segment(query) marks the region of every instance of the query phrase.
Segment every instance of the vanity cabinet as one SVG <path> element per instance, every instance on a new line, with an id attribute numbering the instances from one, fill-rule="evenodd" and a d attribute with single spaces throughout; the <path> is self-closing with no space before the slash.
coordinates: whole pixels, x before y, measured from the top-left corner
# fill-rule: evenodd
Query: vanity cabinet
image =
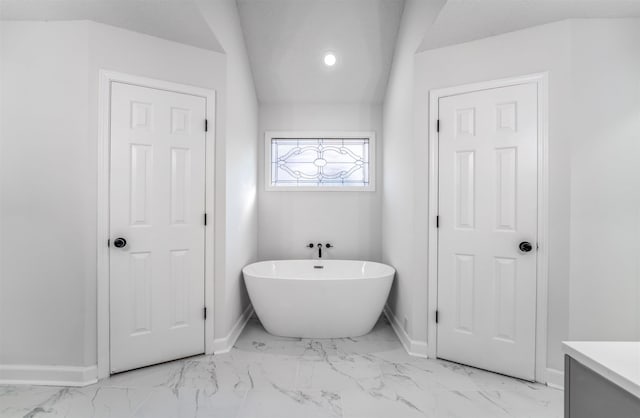
<path id="1" fill-rule="evenodd" d="M 565 356 L 565 418 L 640 418 L 640 343 L 579 342 L 574 343 L 564 343 Z"/>

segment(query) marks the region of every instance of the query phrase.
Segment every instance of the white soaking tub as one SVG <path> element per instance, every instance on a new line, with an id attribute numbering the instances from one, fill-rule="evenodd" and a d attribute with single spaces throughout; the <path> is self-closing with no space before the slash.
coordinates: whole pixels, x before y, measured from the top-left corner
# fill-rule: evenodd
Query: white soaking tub
<path id="1" fill-rule="evenodd" d="M 364 261 L 338 260 L 280 260 L 260 262 L 248 265 L 242 270 L 250 298 L 256 313 L 265 328 L 270 333 L 279 336 L 307 338 L 334 338 L 353 337 L 367 334 L 373 328 L 383 309 L 389 293 L 395 272 L 393 267 L 379 263 Z"/>

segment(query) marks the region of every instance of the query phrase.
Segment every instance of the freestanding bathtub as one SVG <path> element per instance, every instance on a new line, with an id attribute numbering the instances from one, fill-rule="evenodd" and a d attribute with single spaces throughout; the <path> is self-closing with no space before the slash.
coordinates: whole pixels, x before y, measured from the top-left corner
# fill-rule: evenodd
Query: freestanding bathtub
<path id="1" fill-rule="evenodd" d="M 368 261 L 334 260 L 281 260 L 259 262 L 247 266 L 242 270 L 250 298 L 258 317 L 267 331 L 272 334 L 279 336 L 307 338 L 334 338 L 353 337 L 367 334 L 374 326 L 382 311 L 393 281 L 395 269 L 387 265 Z"/>

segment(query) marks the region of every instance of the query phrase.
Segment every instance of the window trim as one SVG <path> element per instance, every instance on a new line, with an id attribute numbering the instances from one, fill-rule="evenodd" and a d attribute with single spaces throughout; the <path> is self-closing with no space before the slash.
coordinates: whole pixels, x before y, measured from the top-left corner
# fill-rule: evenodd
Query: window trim
<path id="1" fill-rule="evenodd" d="M 377 167 L 376 162 L 376 143 L 375 132 L 371 131 L 266 131 L 264 143 L 264 176 L 265 191 L 300 192 L 371 192 L 375 191 L 376 171 Z M 293 187 L 273 186 L 271 176 L 271 146 L 272 140 L 277 138 L 288 139 L 314 139 L 318 138 L 335 139 L 358 139 L 367 138 L 369 141 L 369 186 L 299 186 Z"/>

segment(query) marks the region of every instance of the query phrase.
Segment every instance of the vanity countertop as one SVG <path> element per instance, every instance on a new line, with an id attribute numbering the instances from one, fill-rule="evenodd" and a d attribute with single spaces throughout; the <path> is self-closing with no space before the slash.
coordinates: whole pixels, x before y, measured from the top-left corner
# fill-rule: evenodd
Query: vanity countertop
<path id="1" fill-rule="evenodd" d="M 572 341 L 568 342 L 563 342 L 563 351 L 566 354 L 637 397 L 640 398 L 640 342 L 629 342 Z"/>

